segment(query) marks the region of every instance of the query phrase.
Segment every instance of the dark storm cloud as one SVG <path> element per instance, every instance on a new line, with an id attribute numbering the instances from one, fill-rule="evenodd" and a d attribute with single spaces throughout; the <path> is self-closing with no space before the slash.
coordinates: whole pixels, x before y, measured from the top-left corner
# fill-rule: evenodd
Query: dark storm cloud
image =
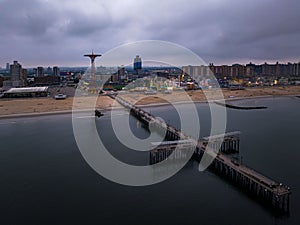
<path id="1" fill-rule="evenodd" d="M 216 4 L 212 4 L 205 8 L 197 7 L 188 11 L 181 11 L 173 21 L 180 20 L 174 27 L 171 21 L 167 21 L 166 26 L 162 25 L 158 25 L 158 32 L 159 38 L 171 40 L 187 46 L 198 53 L 200 56 L 207 57 L 220 61 L 230 59 L 238 61 L 242 59 L 256 59 L 261 60 L 276 59 L 280 60 L 291 59 L 299 59 L 299 55 L 300 45 L 298 41 L 300 37 L 299 32 L 300 27 L 298 23 L 300 19 L 298 10 L 300 5 L 298 1 L 221 1 Z"/>
<path id="2" fill-rule="evenodd" d="M 35 37 L 40 36 L 45 34 L 48 28 L 56 22 L 55 17 L 52 17 L 51 12 L 46 8 L 44 8 L 44 5 L 37 1 L 26 1 L 10 0 L 8 1 L 0 1 L 0 5 L 1 9 L 0 18 L 1 24 L 0 28 L 1 36 L 17 36 L 21 35 Z"/>
<path id="3" fill-rule="evenodd" d="M 133 0 L 129 1 L 69 0 L 61 1 L 31 0 L 27 1 L 17 0 L 0 0 L 0 50 L 1 54 L 0 65 L 17 58 L 26 65 L 35 65 L 39 64 L 50 65 L 55 64 L 59 65 L 86 64 L 86 60 L 82 59 L 82 54 L 93 49 L 102 53 L 122 43 L 146 39 L 152 39 L 169 41 L 177 43 L 189 48 L 207 61 L 212 61 L 217 63 L 230 62 L 237 62 L 278 60 L 280 61 L 299 60 L 300 44 L 300 16 L 299 12 L 300 1 L 294 0 L 260 0 L 244 1 L 238 0 L 182 1 L 178 0 L 170 1 L 143 1 Z"/>

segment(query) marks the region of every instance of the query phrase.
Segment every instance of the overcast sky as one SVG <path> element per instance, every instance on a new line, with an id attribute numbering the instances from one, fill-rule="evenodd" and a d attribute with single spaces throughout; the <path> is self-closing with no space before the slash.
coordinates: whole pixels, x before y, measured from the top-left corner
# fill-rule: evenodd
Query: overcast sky
<path id="1" fill-rule="evenodd" d="M 161 40 L 173 42 L 188 48 L 197 54 L 208 63 L 212 62 L 219 64 L 245 63 L 251 61 L 257 63 L 280 61 L 284 62 L 291 61 L 300 62 L 300 0 L 181 0 L 116 0 L 112 1 L 104 0 L 0 0 L 0 66 L 4 67 L 6 62 L 17 60 L 25 67 L 34 66 L 57 66 L 89 65 L 89 61 L 82 56 L 93 49 L 98 53 L 103 53 L 122 44 L 134 41 L 145 40 Z"/>

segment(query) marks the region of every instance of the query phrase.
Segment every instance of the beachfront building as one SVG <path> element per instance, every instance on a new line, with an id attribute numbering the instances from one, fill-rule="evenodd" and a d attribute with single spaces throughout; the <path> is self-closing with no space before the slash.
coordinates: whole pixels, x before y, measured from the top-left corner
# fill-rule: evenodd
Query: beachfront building
<path id="1" fill-rule="evenodd" d="M 7 91 L 5 91 L 3 97 L 9 98 L 26 97 L 44 97 L 48 96 L 48 87 L 27 87 L 23 88 L 11 88 Z"/>

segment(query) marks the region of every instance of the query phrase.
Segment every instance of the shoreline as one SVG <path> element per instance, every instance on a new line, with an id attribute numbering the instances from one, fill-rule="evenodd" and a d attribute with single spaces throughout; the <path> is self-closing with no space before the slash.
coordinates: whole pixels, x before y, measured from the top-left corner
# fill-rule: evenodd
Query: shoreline
<path id="1" fill-rule="evenodd" d="M 220 89 L 221 93 L 217 90 L 213 89 L 209 90 L 194 90 L 186 91 L 185 93 L 174 91 L 170 94 L 166 94 L 158 92 L 156 95 L 146 95 L 142 92 L 126 92 L 126 94 L 120 94 L 120 96 L 130 103 L 143 108 L 156 107 L 178 104 L 187 104 L 192 102 L 196 104 L 211 103 L 217 101 L 224 101 L 234 105 L 234 102 L 245 101 L 251 99 L 274 98 L 282 97 L 299 98 L 300 94 L 300 84 L 299 86 L 273 87 L 268 87 L 246 88 L 242 90 L 238 90 Z M 52 115 L 57 114 L 68 114 L 72 113 L 72 110 L 91 110 L 91 107 L 103 112 L 122 107 L 110 97 L 106 95 L 92 96 L 86 96 L 76 97 L 76 99 L 70 95 L 71 96 L 63 100 L 56 100 L 50 97 L 40 98 L 22 98 L 0 99 L 0 118 L 28 117 Z M 249 102 L 249 106 L 253 105 Z"/>
<path id="2" fill-rule="evenodd" d="M 36 117 L 53 115 L 57 115 L 72 114 L 73 110 L 51 110 L 53 111 L 42 112 L 14 113 L 12 114 L 0 115 L 0 120 L 5 119 L 21 118 L 32 117 Z M 281 98 L 299 98 L 299 96 L 297 95 L 263 95 L 261 96 L 254 96 L 240 97 L 224 99 L 225 103 L 228 102 L 240 101 L 252 99 L 260 99 Z M 140 104 L 135 105 L 142 108 L 145 108 L 158 107 L 171 105 L 171 103 L 167 102 L 162 103 L 156 102 L 158 103 Z M 111 106 L 109 107 L 98 109 L 102 112 L 107 112 L 112 110 L 113 109 L 120 109 L 124 107 L 118 106 L 111 107 L 113 106 Z M 206 100 L 201 100 L 199 101 L 191 101 L 195 104 L 203 104 L 214 103 L 212 102 L 217 101 L 219 100 L 214 100 L 209 102 Z M 74 110 L 74 112 L 78 113 L 82 112 L 86 112 L 95 109 L 82 109 L 80 110 Z M 189 104 L 192 102 L 183 102 L 177 101 L 179 102 L 175 102 L 172 104 Z"/>

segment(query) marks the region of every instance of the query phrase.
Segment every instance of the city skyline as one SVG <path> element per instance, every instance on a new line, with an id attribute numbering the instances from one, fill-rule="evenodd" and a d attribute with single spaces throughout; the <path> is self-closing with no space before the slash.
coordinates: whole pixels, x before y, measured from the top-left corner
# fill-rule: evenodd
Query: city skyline
<path id="1" fill-rule="evenodd" d="M 249 61 L 245 63 L 234 62 L 236 63 L 228 64 L 216 64 L 213 62 L 208 63 L 204 65 L 184 64 L 179 67 L 192 66 L 206 66 L 208 67 L 212 65 L 216 67 L 229 66 L 229 67 L 237 65 L 245 66 L 250 65 L 261 66 L 266 65 L 275 66 L 279 64 L 279 65 L 300 64 L 300 61 L 295 61 L 281 62 L 283 61 L 270 62 L 254 63 L 253 61 Z M 45 65 L 36 65 L 28 67 L 18 60 L 14 60 L 11 62 L 6 62 L 4 66 L 0 65 L 0 69 L 9 71 L 11 69 L 6 65 L 11 65 L 16 61 L 22 64 L 23 68 L 30 69 L 37 69 L 40 67 L 44 69 L 52 68 L 50 69 L 59 68 L 86 68 L 90 67 L 90 63 L 86 63 L 86 65 L 79 65 L 77 66 L 73 65 L 67 66 L 61 65 L 63 66 L 57 66 L 56 64 L 52 65 L 47 64 Z M 171 65 L 160 63 L 162 64 L 155 64 L 156 62 L 147 62 L 142 62 L 146 64 L 142 66 L 146 68 L 149 67 L 163 67 L 161 68 L 168 67 L 177 67 Z M 120 67 L 121 66 L 127 68 L 131 67 L 135 67 L 131 64 L 124 65 L 119 64 L 121 65 L 116 65 L 116 67 Z M 101 67 L 102 65 L 101 66 L 98 62 L 98 66 L 96 62 L 96 67 Z"/>
<path id="2" fill-rule="evenodd" d="M 213 62 L 218 65 L 240 63 L 245 64 L 251 61 L 256 64 L 282 62 L 299 62 L 300 42 L 299 44 L 300 33 L 298 22 L 300 18 L 298 11 L 300 5 L 299 1 L 290 0 L 286 1 L 272 0 L 244 2 L 235 0 L 193 1 L 186 2 L 182 1 L 164 1 L 157 5 L 152 1 L 117 1 L 111 2 L 105 1 L 55 1 L 35 0 L 23 2 L 15 0 L 1 0 L 0 5 L 2 12 L 0 16 L 1 25 L 0 50 L 2 54 L 0 65 L 4 66 L 8 62 L 18 59 L 26 67 L 34 67 L 40 65 L 77 66 L 88 65 L 82 58 L 82 53 L 90 49 L 94 49 L 103 54 L 115 47 L 125 43 L 142 40 L 161 40 L 173 42 L 188 48 L 200 56 L 207 63 Z"/>

